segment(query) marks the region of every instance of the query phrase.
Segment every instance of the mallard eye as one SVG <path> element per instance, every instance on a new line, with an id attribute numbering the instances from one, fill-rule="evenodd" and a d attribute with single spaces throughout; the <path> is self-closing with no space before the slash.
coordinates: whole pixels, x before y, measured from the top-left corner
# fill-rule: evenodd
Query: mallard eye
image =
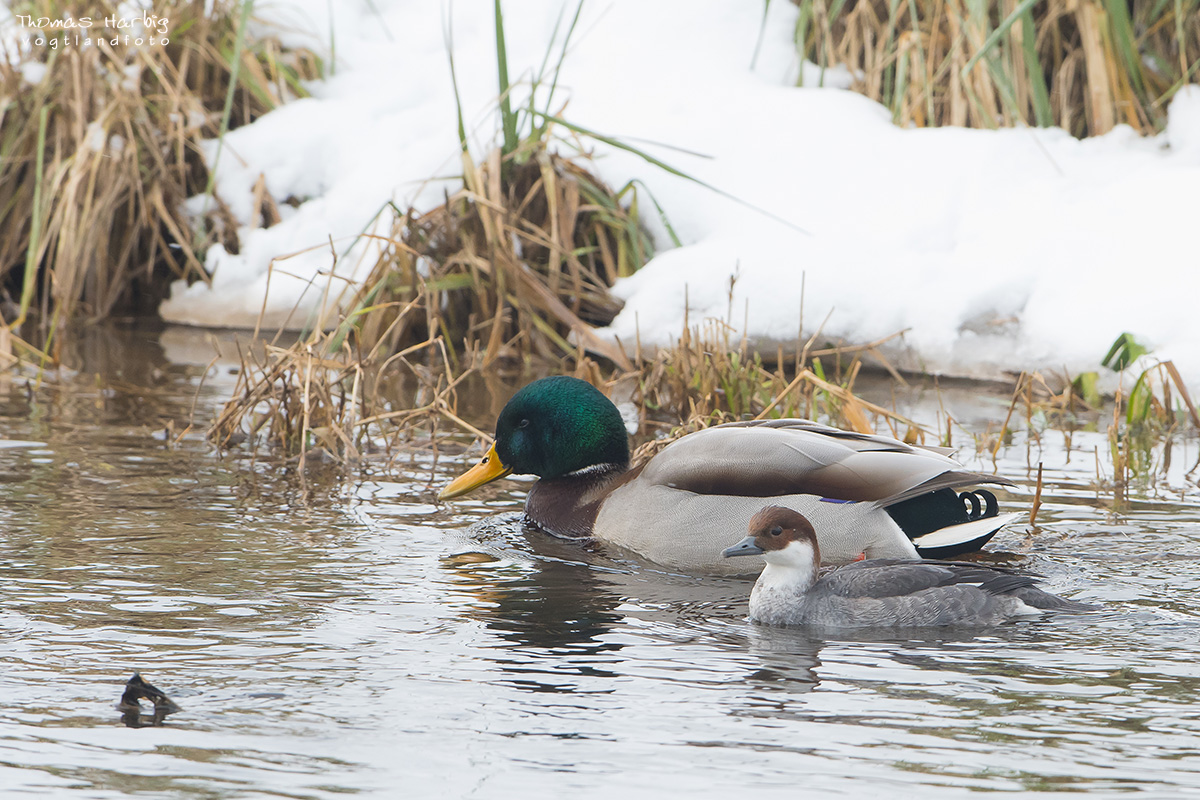
<path id="1" fill-rule="evenodd" d="M 530 424 L 530 420 L 527 418 L 520 420 L 516 427 L 519 429 L 527 428 Z"/>
<path id="2" fill-rule="evenodd" d="M 783 528 L 777 525 L 773 527 L 769 531 L 772 536 L 780 536 L 783 532 Z"/>

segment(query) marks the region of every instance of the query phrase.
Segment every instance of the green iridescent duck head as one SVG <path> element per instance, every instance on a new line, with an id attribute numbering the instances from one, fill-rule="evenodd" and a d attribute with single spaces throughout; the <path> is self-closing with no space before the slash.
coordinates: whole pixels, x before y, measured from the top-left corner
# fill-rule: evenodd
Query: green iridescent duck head
<path id="1" fill-rule="evenodd" d="M 506 404 L 497 421 L 495 442 L 481 462 L 449 484 L 439 495 L 440 500 L 463 495 L 480 486 L 509 474 L 533 474 L 543 478 L 554 478 L 599 465 L 627 466 L 630 456 L 628 439 L 623 421 L 616 407 L 607 397 L 589 383 L 572 377 L 556 376 L 539 379 L 525 386 Z"/>

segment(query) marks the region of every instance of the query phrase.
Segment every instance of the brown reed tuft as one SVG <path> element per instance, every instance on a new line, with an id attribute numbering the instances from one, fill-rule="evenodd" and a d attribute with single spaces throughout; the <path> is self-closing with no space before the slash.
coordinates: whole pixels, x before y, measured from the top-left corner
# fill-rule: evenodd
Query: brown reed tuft
<path id="1" fill-rule="evenodd" d="M 211 233 L 197 229 L 182 209 L 184 199 L 210 190 L 208 169 L 199 143 L 252 120 L 302 91 L 299 80 L 318 76 L 321 62 L 308 51 L 285 51 L 275 39 L 248 40 L 245 23 L 248 4 L 219 0 L 206 15 L 203 4 L 176 0 L 154 3 L 153 13 L 168 24 L 154 45 L 106 27 L 102 20 L 123 15 L 116 2 L 37 1 L 13 4 L 12 13 L 54 21 L 92 18 L 92 28 L 26 27 L 19 36 L 21 52 L 0 54 L 0 280 L 14 308 L 3 321 L 14 328 L 35 312 L 48 329 L 67 319 L 103 319 L 118 310 L 152 311 L 170 279 L 208 280 L 201 263 Z M 219 201 L 213 202 L 213 216 L 223 214 Z"/>
<path id="2" fill-rule="evenodd" d="M 843 66 L 853 75 L 853 88 L 890 108 L 897 124 L 923 126 L 953 125 L 991 128 L 1016 125 L 1059 126 L 1079 137 L 1101 134 L 1124 122 L 1143 134 L 1163 128 L 1167 104 L 1178 88 L 1196 80 L 1200 59 L 1200 0 L 1136 3 L 1125 0 L 1003 0 L 994 4 L 961 0 L 796 0 L 800 10 L 795 42 L 801 55 L 822 67 Z"/>
<path id="3" fill-rule="evenodd" d="M 315 331 L 290 348 L 271 347 L 258 359 L 244 359 L 240 388 L 209 432 L 223 446 L 251 435 L 301 453 L 316 440 L 337 457 L 355 458 L 370 432 L 385 439 L 448 421 L 459 428 L 480 433 L 458 417 L 455 387 L 474 370 L 530 356 L 564 365 L 571 359 L 592 363 L 578 353 L 583 346 L 626 370 L 633 366 L 618 345 L 595 336 L 593 326 L 609 323 L 621 306 L 607 291 L 617 277 L 630 274 L 650 256 L 650 241 L 637 222 L 636 201 L 624 208 L 622 199 L 581 165 L 537 146 L 521 162 L 495 151 L 479 166 L 464 156 L 464 187 L 426 214 L 395 213 L 392 231 L 369 277 L 359 286 L 347 312 L 329 332 Z M 419 382 L 428 401 L 405 407 L 392 389 L 398 378 Z"/>
<path id="4" fill-rule="evenodd" d="M 464 157 L 464 186 L 442 205 L 427 213 L 396 215 L 387 248 L 370 275 L 349 318 L 354 319 L 370 349 L 377 349 L 384 331 L 389 338 L 387 352 L 441 333 L 455 358 L 469 349 L 484 367 L 499 358 L 532 355 L 553 361 L 572 355 L 580 344 L 625 368 L 630 364 L 619 347 L 594 335 L 593 327 L 610 323 L 622 305 L 607 290 L 617 278 L 631 274 L 652 255 L 651 243 L 638 222 L 636 199 L 629 206 L 581 164 L 551 152 L 539 143 L 524 161 L 508 160 L 497 149 L 480 165 Z M 399 310 L 412 304 L 422 311 L 399 318 Z M 361 314 L 364 308 L 392 310 Z"/>

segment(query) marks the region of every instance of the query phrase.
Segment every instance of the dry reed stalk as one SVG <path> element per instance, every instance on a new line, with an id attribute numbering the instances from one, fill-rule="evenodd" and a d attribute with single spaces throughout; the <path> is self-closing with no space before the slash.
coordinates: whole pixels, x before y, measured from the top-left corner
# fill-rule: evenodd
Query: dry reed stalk
<path id="1" fill-rule="evenodd" d="M 1193 401 L 1180 373 L 1172 361 L 1166 361 L 1162 365 L 1180 393 L 1185 408 L 1196 430 L 1200 432 L 1200 410 Z M 1164 393 L 1169 391 L 1170 383 L 1164 382 Z M 1169 399 L 1165 399 L 1164 405 L 1171 409 L 1172 405 Z"/>
<path id="2" fill-rule="evenodd" d="M 1031 505 L 1029 515 L 1029 526 L 1036 526 L 1036 518 L 1042 503 L 1043 481 L 1043 464 L 1039 461 L 1037 471 L 1034 497 Z"/>

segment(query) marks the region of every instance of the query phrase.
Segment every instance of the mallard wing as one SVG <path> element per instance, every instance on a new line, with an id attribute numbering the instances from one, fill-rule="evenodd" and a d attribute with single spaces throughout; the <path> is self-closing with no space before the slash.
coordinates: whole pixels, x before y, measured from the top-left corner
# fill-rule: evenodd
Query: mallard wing
<path id="1" fill-rule="evenodd" d="M 824 563 L 847 563 L 864 554 L 869 558 L 918 558 L 919 550 L 885 508 L 936 489 L 986 483 L 1009 483 L 1002 478 L 969 471 L 941 452 L 912 446 L 884 437 L 849 433 L 803 420 L 778 420 L 755 423 L 735 423 L 690 434 L 667 446 L 639 469 L 632 470 L 601 504 L 592 530 L 595 537 L 675 569 L 733 575 L 758 566 L 747 559 L 722 559 L 721 551 L 744 534 L 750 518 L 767 505 L 780 504 L 804 514 L 815 527 Z M 971 541 L 985 540 L 1005 522 L 997 517 L 993 523 L 969 522 L 971 526 L 985 525 L 989 530 L 967 532 Z"/>
<path id="2" fill-rule="evenodd" d="M 753 497 L 772 497 L 800 494 L 845 501 L 869 501 L 882 508 L 934 490 L 986 483 L 1012 484 L 1006 478 L 965 470 L 960 464 L 938 450 L 912 446 L 890 438 L 848 432 L 804 420 L 788 419 L 723 425 L 690 434 L 668 446 L 648 463 L 639 478 L 685 492 Z"/>

